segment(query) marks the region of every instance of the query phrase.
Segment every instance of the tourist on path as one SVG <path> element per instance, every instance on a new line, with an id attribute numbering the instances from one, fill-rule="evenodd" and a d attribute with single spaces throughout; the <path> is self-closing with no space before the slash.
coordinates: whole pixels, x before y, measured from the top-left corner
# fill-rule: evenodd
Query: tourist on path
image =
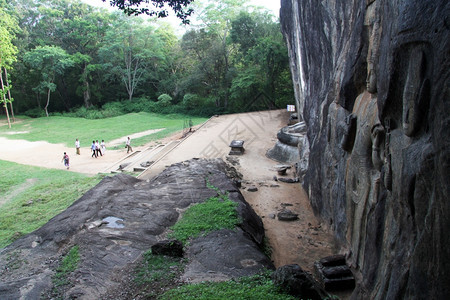
<path id="1" fill-rule="evenodd" d="M 79 155 L 80 155 L 80 143 L 78 139 L 76 139 L 75 144 L 76 150 L 76 154 Z"/>
<path id="2" fill-rule="evenodd" d="M 128 154 L 130 151 L 133 152 L 131 145 L 131 140 L 129 136 L 126 142 L 127 152 Z"/>
<path id="3" fill-rule="evenodd" d="M 97 139 L 95 143 L 96 151 L 96 156 L 98 157 L 100 153 L 100 156 L 102 156 L 102 154 L 100 150 L 102 149 L 100 149 L 100 145 Z"/>
<path id="4" fill-rule="evenodd" d="M 64 162 L 64 164 L 68 170 L 69 168 L 69 157 L 65 151 L 61 162 L 65 161 Z"/>
<path id="5" fill-rule="evenodd" d="M 100 148 L 102 155 L 105 154 L 106 150 L 106 146 L 104 141 L 103 139 L 100 145 L 101 149 Z"/>
<path id="6" fill-rule="evenodd" d="M 91 147 L 92 155 L 91 157 L 93 157 L 97 158 L 96 147 L 95 142 L 93 139 Z"/>

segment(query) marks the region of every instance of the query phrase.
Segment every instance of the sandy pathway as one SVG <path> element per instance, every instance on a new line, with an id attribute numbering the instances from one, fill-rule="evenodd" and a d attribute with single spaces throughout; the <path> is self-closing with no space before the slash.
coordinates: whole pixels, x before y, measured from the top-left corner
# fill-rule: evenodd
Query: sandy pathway
<path id="1" fill-rule="evenodd" d="M 229 145 L 232 140 L 244 140 L 245 155 L 239 156 L 232 156 L 232 160 L 236 162 L 236 168 L 244 177 L 241 191 L 245 198 L 252 206 L 263 221 L 268 239 L 272 248 L 272 259 L 277 267 L 287 264 L 298 264 L 308 271 L 312 271 L 314 261 L 329 255 L 336 254 L 334 247 L 332 235 L 323 227 L 315 217 L 310 206 L 307 196 L 300 184 L 292 184 L 275 181 L 273 177 L 278 175 L 274 168 L 280 164 L 268 158 L 264 154 L 275 144 L 277 131 L 282 127 L 286 126 L 289 114 L 283 110 L 227 115 L 213 117 L 193 134 L 186 139 L 139 178 L 149 179 L 157 175 L 168 165 L 193 158 L 221 158 L 226 160 L 230 149 Z M 284 207 L 299 215 L 299 220 L 292 222 L 284 222 L 271 218 Z M 257 187 L 257 192 L 249 192 L 248 187 Z M 289 170 L 286 177 L 293 177 Z"/>
<path id="2" fill-rule="evenodd" d="M 88 146 L 81 148 L 80 155 L 76 155 L 75 147 L 68 147 L 63 144 L 52 144 L 44 141 L 32 142 L 24 140 L 11 140 L 4 137 L 0 137 L 0 159 L 27 165 L 58 169 L 65 169 L 64 165 L 61 161 L 65 151 L 70 156 L 70 167 L 69 171 L 93 175 L 100 173 L 107 169 L 116 162 L 127 156 L 126 149 L 112 150 L 108 150 L 108 147 L 122 144 L 124 145 L 128 136 L 132 139 L 156 133 L 164 129 L 155 129 L 128 135 L 106 143 L 107 149 L 106 154 L 95 159 L 91 155 L 90 145 L 89 141 L 81 141 L 81 143 L 89 143 Z M 139 150 L 147 146 L 133 147 L 134 151 Z M 8 132 L 9 135 L 15 132 Z"/>

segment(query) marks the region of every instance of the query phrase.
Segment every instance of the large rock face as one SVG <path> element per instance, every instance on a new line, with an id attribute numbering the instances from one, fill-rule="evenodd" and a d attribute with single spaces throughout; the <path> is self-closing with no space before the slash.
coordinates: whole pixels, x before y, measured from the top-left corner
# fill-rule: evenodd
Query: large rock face
<path id="1" fill-rule="evenodd" d="M 450 269 L 450 236 L 447 231 L 450 227 L 449 183 L 450 157 L 450 104 L 450 2 L 446 0 L 353 0 L 343 1 L 281 0 L 281 22 L 289 49 L 298 109 L 307 125 L 310 150 L 308 170 L 303 182 L 315 212 L 332 227 L 359 279 L 353 299 L 442 299 L 450 297 L 450 281 L 447 274 Z"/>

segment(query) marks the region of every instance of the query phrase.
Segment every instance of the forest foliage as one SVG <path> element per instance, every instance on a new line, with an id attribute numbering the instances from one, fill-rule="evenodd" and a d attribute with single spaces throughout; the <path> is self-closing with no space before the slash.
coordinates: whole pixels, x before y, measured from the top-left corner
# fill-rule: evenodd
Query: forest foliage
<path id="1" fill-rule="evenodd" d="M 91 6 L 77 0 L 0 0 L 0 33 L 3 45 L 0 49 L 1 67 L 8 71 L 11 94 L 14 100 L 13 112 L 35 117 L 51 114 L 68 113 L 87 116 L 110 116 L 130 112 L 182 113 L 205 116 L 221 113 L 285 107 L 294 98 L 286 45 L 281 33 L 279 21 L 264 9 L 251 6 L 245 1 L 229 0 L 219 2 L 198 0 L 192 3 L 194 12 L 190 19 L 192 25 L 184 25 L 185 32 L 181 35 L 176 33 L 175 28 L 163 19 L 149 16 L 129 16 L 123 12 Z M 98 111 L 94 115 L 88 111 Z"/>

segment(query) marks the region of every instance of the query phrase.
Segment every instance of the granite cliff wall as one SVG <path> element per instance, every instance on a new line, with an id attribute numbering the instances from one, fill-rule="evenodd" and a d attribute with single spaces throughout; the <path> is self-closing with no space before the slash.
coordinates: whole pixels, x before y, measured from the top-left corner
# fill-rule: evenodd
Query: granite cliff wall
<path id="1" fill-rule="evenodd" d="M 281 0 L 280 16 L 289 51 L 297 106 L 308 128 L 307 135 L 310 147 L 309 163 L 303 183 L 315 212 L 332 228 L 358 279 L 358 285 L 353 294 L 353 299 L 450 299 L 450 233 L 450 199 L 449 195 L 450 179 L 450 2 L 446 0 Z"/>

